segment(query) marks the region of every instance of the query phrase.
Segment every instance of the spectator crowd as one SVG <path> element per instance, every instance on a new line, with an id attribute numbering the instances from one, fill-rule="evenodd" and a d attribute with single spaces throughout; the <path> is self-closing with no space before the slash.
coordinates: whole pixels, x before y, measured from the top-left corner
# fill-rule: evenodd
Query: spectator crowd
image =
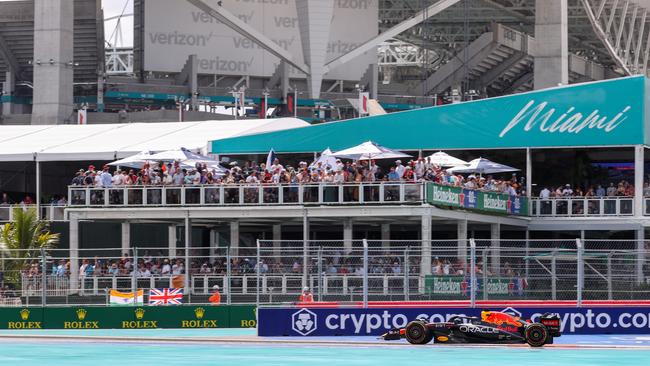
<path id="1" fill-rule="evenodd" d="M 584 189 L 580 186 L 572 187 L 569 183 L 554 189 L 553 188 L 545 187 L 540 191 L 539 197 L 545 199 L 567 197 L 634 197 L 634 186 L 625 180 L 623 180 L 616 184 L 612 182 L 606 187 L 600 184 L 595 186 L 591 185 Z M 644 183 L 643 192 L 644 197 L 650 196 L 650 184 Z"/>
<path id="2" fill-rule="evenodd" d="M 183 167 L 179 161 L 171 163 L 145 163 L 141 169 L 116 169 L 111 172 L 111 166 L 105 165 L 98 171 L 92 164 L 86 170 L 80 169 L 72 180 L 71 185 L 76 186 L 111 187 L 132 186 L 188 186 L 222 184 L 298 184 L 321 183 L 338 184 L 351 183 L 406 182 L 432 181 L 440 184 L 517 195 L 526 195 L 524 180 L 515 174 L 507 179 L 497 179 L 491 175 L 484 176 L 452 174 L 445 169 L 432 163 L 428 158 L 420 158 L 403 164 L 401 160 L 397 160 L 392 164 L 383 167 L 373 160 L 345 161 L 337 159 L 331 164 L 323 163 L 319 161 L 310 165 L 302 160 L 296 166 L 282 165 L 277 158 L 270 164 L 248 161 L 241 167 L 235 162 L 231 163 L 229 169 L 220 169 L 199 163 L 192 167 Z"/>

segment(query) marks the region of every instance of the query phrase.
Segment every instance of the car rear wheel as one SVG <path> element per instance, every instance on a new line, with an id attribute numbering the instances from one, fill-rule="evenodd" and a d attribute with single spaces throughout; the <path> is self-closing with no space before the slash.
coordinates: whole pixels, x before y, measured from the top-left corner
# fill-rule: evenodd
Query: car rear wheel
<path id="1" fill-rule="evenodd" d="M 527 326 L 525 330 L 525 338 L 527 343 L 532 347 L 542 347 L 546 343 L 548 336 L 548 332 L 545 326 L 541 324 L 534 323 Z"/>
<path id="2" fill-rule="evenodd" d="M 408 342 L 412 344 L 422 345 L 430 342 L 433 338 L 433 333 L 428 330 L 424 322 L 420 321 L 413 321 L 408 323 L 405 329 L 405 336 Z"/>

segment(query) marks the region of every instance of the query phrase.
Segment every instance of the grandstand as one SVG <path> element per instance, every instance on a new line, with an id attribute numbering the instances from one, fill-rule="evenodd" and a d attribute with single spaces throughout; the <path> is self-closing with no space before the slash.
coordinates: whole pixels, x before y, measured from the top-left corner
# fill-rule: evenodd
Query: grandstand
<path id="1" fill-rule="evenodd" d="M 430 274 L 437 241 L 452 240 L 446 257 L 463 261 L 471 239 L 482 240 L 493 266 L 501 272 L 502 247 L 525 249 L 513 257 L 539 259 L 527 253 L 535 244 L 551 252 L 557 240 L 581 240 L 596 248 L 621 255 L 630 267 L 622 281 L 640 286 L 649 279 L 645 228 L 650 225 L 650 191 L 646 171 L 649 137 L 647 68 L 650 54 L 650 27 L 645 4 L 639 1 L 597 0 L 339 0 L 332 2 L 283 0 L 265 2 L 138 0 L 133 3 L 134 48 L 105 47 L 101 3 L 93 0 L 36 0 L 0 3 L 0 79 L 3 83 L 0 147 L 0 189 L 12 198 L 0 207 L 0 221 L 14 221 L 14 209 L 34 206 L 62 237 L 58 259 L 69 258 L 71 269 L 62 292 L 78 295 L 80 261 L 110 251 L 110 259 L 139 250 L 161 250 L 172 260 L 180 249 L 185 259 L 232 255 L 251 259 L 260 240 L 267 242 L 277 258 L 287 248 L 300 252 L 295 256 L 306 263 L 315 244 L 327 242 L 351 256 L 365 238 L 384 250 L 413 246 L 416 272 L 412 291 L 424 297 L 424 276 Z M 221 181 L 217 184 L 136 184 L 108 187 L 70 184 L 76 173 L 89 174 L 108 163 L 142 151 L 160 151 L 183 147 L 212 156 L 234 174 L 277 153 L 283 165 L 304 166 L 327 148 L 339 151 L 369 140 L 403 152 L 415 160 L 443 149 L 464 160 L 486 157 L 517 168 L 515 176 L 499 176 L 499 183 L 511 182 L 519 190 L 500 195 L 419 177 L 389 181 L 386 174 L 339 184 L 317 180 L 302 182 Z M 293 285 L 280 284 L 287 299 L 310 281 L 319 281 L 305 266 L 296 270 Z M 361 94 L 378 101 L 377 110 L 390 112 L 358 119 Z M 616 185 L 612 194 L 577 194 L 577 190 L 598 190 Z M 78 109 L 88 110 L 87 126 L 76 126 Z M 386 172 L 402 164 L 390 160 L 378 163 Z M 101 296 L 98 280 L 92 283 L 93 297 Z M 452 197 L 479 197 L 483 205 Z M 360 286 L 345 282 L 345 296 Z M 207 279 L 195 290 L 207 296 Z M 381 296 L 393 279 L 382 279 Z M 242 298 L 251 299 L 242 279 Z M 270 108 L 278 119 L 265 119 Z M 234 109 L 248 107 L 249 117 Z M 604 260 L 594 264 L 601 274 Z"/>

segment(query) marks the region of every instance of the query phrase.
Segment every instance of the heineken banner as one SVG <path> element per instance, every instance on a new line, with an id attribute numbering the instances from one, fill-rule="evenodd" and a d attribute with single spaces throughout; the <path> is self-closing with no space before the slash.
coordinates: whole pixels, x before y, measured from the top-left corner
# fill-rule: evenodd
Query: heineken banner
<path id="1" fill-rule="evenodd" d="M 0 329 L 142 329 L 165 328 L 243 328 L 256 327 L 256 307 L 251 305 L 213 306 L 139 306 L 117 307 L 29 307 L 0 308 Z"/>
<path id="2" fill-rule="evenodd" d="M 428 203 L 435 205 L 439 205 L 462 208 L 479 211 L 515 215 L 528 215 L 528 198 L 497 193 L 489 192 L 485 192 L 457 187 L 441 185 L 433 183 L 428 183 L 426 191 L 426 199 Z"/>
<path id="3" fill-rule="evenodd" d="M 471 284 L 470 279 L 463 276 L 441 276 L 427 275 L 425 278 L 425 293 L 433 299 L 438 298 L 451 298 L 470 297 Z M 477 280 L 477 296 L 483 296 L 485 290 L 489 298 L 500 297 L 518 297 L 524 295 L 524 287 L 523 282 L 515 278 L 493 277 L 488 277 L 485 282 L 480 276 Z"/>

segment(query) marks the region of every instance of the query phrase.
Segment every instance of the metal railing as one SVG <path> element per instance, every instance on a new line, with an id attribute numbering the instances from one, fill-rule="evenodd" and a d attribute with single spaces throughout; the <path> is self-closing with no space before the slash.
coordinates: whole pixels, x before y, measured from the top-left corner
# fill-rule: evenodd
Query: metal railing
<path id="1" fill-rule="evenodd" d="M 251 184 L 184 186 L 125 186 L 108 188 L 68 186 L 69 206 L 99 207 L 104 206 L 204 206 L 251 205 L 293 205 L 297 204 L 334 205 L 348 204 L 423 203 L 423 183 L 383 182 L 382 183 L 308 184 Z"/>
<path id="2" fill-rule="evenodd" d="M 469 240 L 415 241 L 275 241 L 258 241 L 257 247 L 219 248 L 202 255 L 196 252 L 196 248 L 165 253 L 169 248 L 130 249 L 126 254 L 117 249 L 79 250 L 78 257 L 72 257 L 67 250 L 52 250 L 41 253 L 28 253 L 19 259 L 15 252 L 0 259 L 0 306 L 18 306 L 26 304 L 107 304 L 109 289 L 128 292 L 144 288 L 145 300 L 150 288 L 185 287 L 185 303 L 205 304 L 218 284 L 224 303 L 254 303 L 259 304 L 296 303 L 304 287 L 309 287 L 316 301 L 335 302 L 465 300 L 473 304 L 479 300 L 572 300 L 579 304 L 584 300 L 650 300 L 650 249 L 642 242 L 634 240 L 605 241 L 555 240 Z M 189 263 L 189 276 L 185 270 L 185 263 Z"/>
<path id="3" fill-rule="evenodd" d="M 582 217 L 605 216 L 630 216 L 634 215 L 634 197 L 562 197 L 545 199 L 539 198 L 532 198 L 532 216 L 537 217 Z"/>
<path id="4" fill-rule="evenodd" d="M 66 221 L 64 210 L 65 212 L 66 205 L 45 204 L 40 205 L 40 218 L 47 221 Z M 0 222 L 4 222 L 13 221 L 13 212 L 15 208 L 19 208 L 25 210 L 32 208 L 36 208 L 36 205 L 30 205 L 18 204 L 16 205 L 0 205 Z"/>

